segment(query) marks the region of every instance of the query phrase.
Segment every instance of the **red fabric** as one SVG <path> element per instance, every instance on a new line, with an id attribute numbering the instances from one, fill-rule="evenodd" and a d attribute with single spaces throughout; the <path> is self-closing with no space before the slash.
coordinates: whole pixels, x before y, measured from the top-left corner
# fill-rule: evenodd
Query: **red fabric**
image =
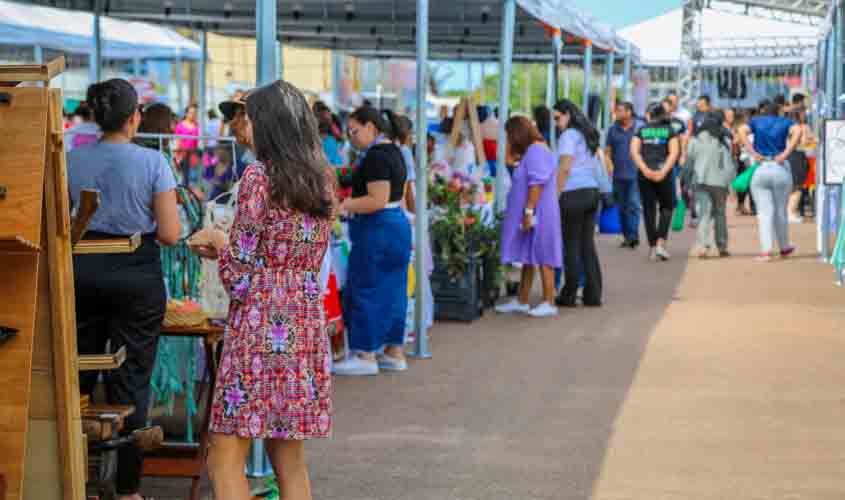
<path id="1" fill-rule="evenodd" d="M 486 159 L 489 161 L 497 159 L 497 140 L 485 139 L 483 141 L 483 145 Z"/>

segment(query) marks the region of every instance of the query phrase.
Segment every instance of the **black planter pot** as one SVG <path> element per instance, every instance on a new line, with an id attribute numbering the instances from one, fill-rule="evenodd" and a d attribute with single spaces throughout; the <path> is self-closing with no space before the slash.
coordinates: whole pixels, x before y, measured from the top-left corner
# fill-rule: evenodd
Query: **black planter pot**
<path id="1" fill-rule="evenodd" d="M 435 319 L 468 322 L 474 321 L 482 316 L 485 303 L 483 291 L 483 266 L 481 260 L 473 258 L 468 262 L 466 271 L 462 276 L 450 277 L 445 263 L 436 260 L 431 277 L 431 283 L 434 302 Z"/>

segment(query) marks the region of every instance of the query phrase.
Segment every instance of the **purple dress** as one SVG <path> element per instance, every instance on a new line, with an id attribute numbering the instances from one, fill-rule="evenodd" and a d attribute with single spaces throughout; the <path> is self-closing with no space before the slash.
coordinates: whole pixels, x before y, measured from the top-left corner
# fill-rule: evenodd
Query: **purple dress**
<path id="1" fill-rule="evenodd" d="M 562 244 L 560 215 L 556 188 L 558 164 L 558 157 L 543 144 L 535 143 L 528 148 L 520 163 L 514 171 L 502 228 L 502 240 L 501 259 L 504 264 L 515 263 L 536 266 L 562 267 Z M 540 198 L 535 208 L 536 224 L 529 232 L 522 231 L 521 226 L 529 188 L 538 185 L 543 187 Z"/>

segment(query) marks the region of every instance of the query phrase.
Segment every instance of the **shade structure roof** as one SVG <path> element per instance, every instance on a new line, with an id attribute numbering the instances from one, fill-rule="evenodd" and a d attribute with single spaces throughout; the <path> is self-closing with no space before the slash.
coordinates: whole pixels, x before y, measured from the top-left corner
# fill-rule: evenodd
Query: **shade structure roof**
<path id="1" fill-rule="evenodd" d="M 317 48 L 324 48 L 384 57 L 414 57 L 416 42 L 416 0 L 278 0 L 279 39 L 284 44 Z M 566 52 L 582 52 L 584 43 L 588 39 L 598 52 L 623 52 L 627 43 L 609 28 L 572 6 L 569 0 L 516 0 L 518 5 L 514 37 L 514 59 L 551 59 L 551 43 L 543 24 L 561 29 L 564 34 Z M 497 58 L 500 49 L 502 0 L 429 0 L 429 42 L 431 59 L 455 59 L 480 60 Z M 153 22 L 204 29 L 226 35 L 255 36 L 256 0 L 100 0 L 107 16 L 130 20 Z M 61 8 L 92 10 L 99 0 L 16 0 L 27 4 L 51 4 Z M 638 51 L 633 45 L 631 49 L 635 59 Z"/>
<path id="2" fill-rule="evenodd" d="M 701 19 L 702 66 L 756 66 L 799 65 L 815 59 L 816 43 L 819 36 L 819 27 L 803 23 L 795 23 L 704 8 Z M 655 18 L 621 29 L 619 34 L 637 44 L 640 49 L 641 63 L 651 66 L 677 66 L 680 61 L 683 9 L 675 9 Z"/>
<path id="3" fill-rule="evenodd" d="M 72 11 L 35 5 L 25 5 L 5 0 L 0 0 L 0 44 L 37 46 L 73 53 L 87 54 L 91 52 L 93 33 L 93 14 L 86 12 Z M 173 59 L 180 57 L 187 60 L 201 58 L 201 53 L 199 45 L 168 28 L 140 22 L 128 22 L 102 16 L 101 23 L 102 54 L 104 58 L 119 59 L 147 58 L 152 59 Z"/>

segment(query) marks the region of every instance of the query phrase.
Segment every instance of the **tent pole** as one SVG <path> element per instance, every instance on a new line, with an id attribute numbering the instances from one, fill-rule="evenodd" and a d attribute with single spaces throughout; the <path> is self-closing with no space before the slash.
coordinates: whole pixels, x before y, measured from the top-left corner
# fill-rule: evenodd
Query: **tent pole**
<path id="1" fill-rule="evenodd" d="M 136 57 L 137 58 L 133 58 L 133 75 L 137 78 L 141 76 L 142 74 L 142 62 L 140 58 Z"/>
<path id="2" fill-rule="evenodd" d="M 584 79 L 582 101 L 582 112 L 589 117 L 588 108 L 591 84 L 592 64 L 592 42 L 588 40 L 585 42 L 584 67 Z"/>
<path id="3" fill-rule="evenodd" d="M 481 82 L 480 87 L 480 91 L 479 104 L 486 104 L 486 89 L 485 91 L 486 83 L 486 62 L 481 60 L 480 64 Z"/>
<path id="4" fill-rule="evenodd" d="M 499 124 L 497 147 L 497 166 L 496 173 L 495 206 L 497 212 L 504 211 L 506 198 L 505 187 L 505 178 L 508 174 L 506 170 L 506 138 L 505 125 L 509 116 L 510 87 L 512 67 L 513 35 L 515 20 L 515 0 L 503 0 L 502 19 L 502 32 L 500 40 L 500 71 L 499 112 L 498 116 Z"/>
<path id="5" fill-rule="evenodd" d="M 102 61 L 101 38 L 101 25 L 100 20 L 101 2 L 96 0 L 93 21 L 92 52 L 89 56 L 89 83 L 92 84 L 99 82 L 101 79 L 101 65 Z"/>
<path id="6" fill-rule="evenodd" d="M 183 87 L 184 71 L 184 64 L 181 56 L 177 56 L 175 60 L 175 80 L 177 87 L 177 102 L 176 111 L 178 115 L 185 105 L 184 100 L 184 91 Z"/>
<path id="7" fill-rule="evenodd" d="M 260 86 L 272 83 L 276 77 L 276 60 L 277 20 L 277 0 L 256 0 L 256 31 L 257 53 L 257 68 L 256 83 Z"/>
<path id="8" fill-rule="evenodd" d="M 33 47 L 34 59 L 34 63 L 38 65 L 43 64 L 43 49 L 41 45 L 34 45 Z"/>
<path id="9" fill-rule="evenodd" d="M 615 55 L 612 51 L 607 54 L 605 62 L 606 68 L 606 101 L 604 106 L 602 123 L 605 130 L 609 129 L 610 125 L 612 100 L 613 96 L 613 80 L 615 59 Z"/>
<path id="10" fill-rule="evenodd" d="M 624 58 L 623 75 L 623 87 L 622 85 L 624 100 L 627 101 L 631 101 L 631 91 L 629 91 L 629 85 L 631 78 L 631 53 L 630 42 L 626 42 L 626 49 Z"/>
<path id="11" fill-rule="evenodd" d="M 198 109 L 200 128 L 200 135 L 208 135 L 207 110 L 207 77 L 208 55 L 208 35 L 207 31 L 204 27 L 200 33 L 200 39 L 201 55 L 198 72 L 199 87 L 198 98 Z"/>
<path id="12" fill-rule="evenodd" d="M 415 301 L 415 337 L 414 358 L 431 358 L 428 342 L 428 334 L 426 326 L 427 306 L 432 305 L 426 303 L 426 285 L 429 279 L 425 264 L 425 253 L 429 247 L 427 195 L 428 172 L 427 165 L 427 136 L 428 132 L 426 107 L 428 86 L 427 64 L 428 60 L 428 0 L 417 0 L 416 25 L 416 74 L 417 80 L 416 137 L 415 224 L 415 274 L 416 278 Z"/>
<path id="13" fill-rule="evenodd" d="M 553 52 L 553 61 L 551 65 L 552 75 L 552 83 L 550 97 L 551 104 L 548 106 L 550 110 L 550 129 L 550 146 L 553 151 L 556 151 L 557 141 L 556 127 L 552 107 L 556 104 L 559 99 L 558 95 L 559 83 L 560 57 L 562 46 L 562 34 L 560 29 L 554 29 L 552 40 Z"/>

